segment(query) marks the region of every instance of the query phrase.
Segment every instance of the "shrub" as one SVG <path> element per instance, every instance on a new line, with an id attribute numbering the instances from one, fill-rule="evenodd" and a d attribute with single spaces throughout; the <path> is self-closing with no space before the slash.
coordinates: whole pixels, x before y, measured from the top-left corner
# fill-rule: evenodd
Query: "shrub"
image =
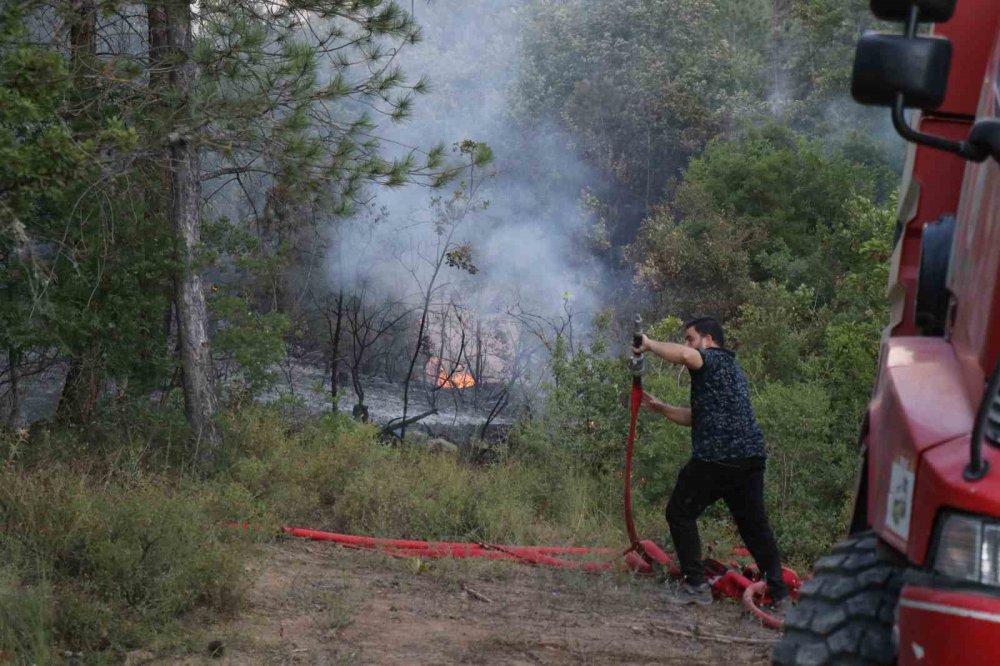
<path id="1" fill-rule="evenodd" d="M 851 479 L 856 467 L 856 456 L 848 447 L 833 441 L 830 434 L 834 419 L 829 396 L 822 386 L 814 382 L 791 385 L 770 383 L 763 386 L 755 400 L 758 417 L 767 439 L 769 453 L 766 492 L 773 525 L 784 555 L 789 558 L 810 562 L 825 551 L 841 535 L 845 524 L 841 508 L 847 500 L 852 486 Z"/>
<path id="2" fill-rule="evenodd" d="M 384 460 L 392 457 L 392 450 L 375 442 L 375 432 L 372 427 L 359 425 L 335 412 L 312 420 L 301 426 L 300 432 L 290 433 L 287 422 L 274 407 L 254 406 L 229 414 L 227 440 L 231 442 L 225 469 L 219 477 L 232 485 L 228 492 L 232 495 L 241 495 L 252 502 L 254 516 L 273 516 L 272 520 L 295 521 L 329 518 L 329 508 L 337 503 L 344 489 L 355 475 L 370 469 L 378 469 Z"/>
<path id="3" fill-rule="evenodd" d="M 153 479 L 131 487 L 114 484 L 98 484 L 68 468 L 55 465 L 44 470 L 4 470 L 0 477 L 0 505 L 5 528 L 0 539 L 0 554 L 20 568 L 21 584 L 34 586 L 50 583 L 54 593 L 53 632 L 58 642 L 82 650 L 136 645 L 158 626 L 167 624 L 198 605 L 219 610 L 233 608 L 243 592 L 242 549 L 232 547 L 246 538 L 241 531 L 226 529 L 204 508 L 208 503 L 198 489 L 176 487 Z"/>
<path id="4" fill-rule="evenodd" d="M 343 488 L 334 506 L 334 515 L 338 523 L 348 530 L 362 533 L 421 539 L 456 537 L 468 533 L 472 527 L 471 521 L 472 483 L 469 471 L 459 466 L 453 459 L 416 452 L 392 450 L 390 455 L 382 457 L 379 465 L 360 470 Z"/>
<path id="5" fill-rule="evenodd" d="M 478 537 L 491 542 L 508 543 L 607 544 L 621 545 L 623 537 L 617 519 L 621 504 L 620 492 L 612 477 L 597 478 L 567 456 L 562 456 L 562 463 L 551 457 L 545 464 L 513 460 L 486 470 L 479 476 L 473 510 L 473 521 Z"/>
<path id="6" fill-rule="evenodd" d="M 32 585 L 24 585 L 20 576 L 9 564 L 0 570 L 0 653 L 2 661 L 9 661 L 9 655 L 17 655 L 25 663 L 49 663 L 52 657 L 50 648 L 53 628 L 53 604 L 51 586 L 44 580 Z"/>

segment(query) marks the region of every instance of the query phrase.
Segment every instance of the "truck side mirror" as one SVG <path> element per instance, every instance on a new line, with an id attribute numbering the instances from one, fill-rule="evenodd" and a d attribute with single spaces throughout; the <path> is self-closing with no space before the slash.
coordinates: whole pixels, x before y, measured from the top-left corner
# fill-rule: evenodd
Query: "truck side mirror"
<path id="1" fill-rule="evenodd" d="M 946 94 L 952 50 L 951 42 L 946 39 L 931 37 L 907 37 L 891 34 L 868 32 L 858 41 L 852 76 L 851 94 L 856 101 L 862 104 L 893 107 L 898 95 L 902 93 L 904 106 L 925 109 L 934 109 L 942 103 Z"/>
<path id="2" fill-rule="evenodd" d="M 995 161 L 1000 162 L 1000 119 L 985 119 L 976 122 L 969 136 L 969 142 L 987 148 Z"/>
<path id="3" fill-rule="evenodd" d="M 867 32 L 858 42 L 852 79 L 852 97 L 862 104 L 890 106 L 893 125 L 899 135 L 908 141 L 956 154 L 967 160 L 981 162 L 991 157 L 991 147 L 984 141 L 957 141 L 919 131 L 911 127 L 903 112 L 907 106 L 930 110 L 942 105 L 946 93 L 951 56 L 951 44 L 946 39 L 917 36 L 919 22 L 945 20 L 951 17 L 956 0 L 871 0 L 871 8 L 880 18 L 905 19 L 904 36 Z"/>
<path id="4" fill-rule="evenodd" d="M 877 18 L 889 21 L 906 21 L 913 6 L 919 10 L 919 20 L 925 22 L 945 22 L 950 20 L 955 8 L 956 0 L 870 0 L 870 9 Z"/>

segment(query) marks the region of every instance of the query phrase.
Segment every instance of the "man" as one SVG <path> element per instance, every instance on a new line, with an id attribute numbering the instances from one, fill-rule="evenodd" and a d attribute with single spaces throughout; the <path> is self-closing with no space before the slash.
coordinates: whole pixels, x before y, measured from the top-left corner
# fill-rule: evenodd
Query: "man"
<path id="1" fill-rule="evenodd" d="M 703 317 L 685 323 L 685 345 L 651 340 L 643 335 L 641 346 L 632 349 L 634 353 L 649 351 L 671 363 L 688 367 L 691 378 L 690 408 L 670 405 L 644 393 L 642 405 L 677 424 L 692 427 L 692 458 L 680 471 L 666 510 L 666 518 L 684 579 L 676 600 L 682 603 L 710 604 L 713 598 L 703 570 L 697 520 L 704 510 L 721 498 L 727 505 L 745 544 L 765 576 L 775 608 L 783 610 L 787 603 L 789 591 L 783 580 L 779 554 L 765 509 L 763 487 L 766 453 L 763 433 L 756 421 L 749 397 L 747 380 L 732 351 L 724 349 L 725 339 L 721 324 L 713 318 Z"/>

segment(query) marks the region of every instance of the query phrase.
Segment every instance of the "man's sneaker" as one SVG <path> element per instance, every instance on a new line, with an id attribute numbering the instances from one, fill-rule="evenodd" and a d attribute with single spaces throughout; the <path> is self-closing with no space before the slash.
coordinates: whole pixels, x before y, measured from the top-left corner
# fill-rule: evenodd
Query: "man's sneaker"
<path id="1" fill-rule="evenodd" d="M 772 616 L 783 619 L 789 610 L 792 608 L 793 604 L 792 600 L 790 596 L 786 596 L 781 598 L 772 600 L 770 603 L 764 606 L 763 610 Z"/>
<path id="2" fill-rule="evenodd" d="M 705 605 L 710 605 L 713 599 L 710 585 L 706 582 L 696 585 L 683 581 L 678 585 L 674 594 L 668 598 L 670 603 L 684 605 L 692 604 Z"/>

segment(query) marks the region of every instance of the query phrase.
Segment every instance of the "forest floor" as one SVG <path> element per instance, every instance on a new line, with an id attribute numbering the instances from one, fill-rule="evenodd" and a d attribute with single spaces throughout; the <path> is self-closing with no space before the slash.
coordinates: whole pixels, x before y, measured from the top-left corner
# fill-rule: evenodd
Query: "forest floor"
<path id="1" fill-rule="evenodd" d="M 405 664 L 648 664 L 719 665 L 767 664 L 776 632 L 763 628 L 731 600 L 718 600 L 709 607 L 678 607 L 668 603 L 669 590 L 663 583 L 622 573 L 599 575 L 486 561 L 397 559 L 374 553 L 344 549 L 331 544 L 288 539 L 265 547 L 261 558 L 249 568 L 253 582 L 242 611 L 225 621 L 193 627 L 187 656 L 155 656 L 150 653 L 130 653 L 127 664 L 367 664 L 391 666 Z"/>

